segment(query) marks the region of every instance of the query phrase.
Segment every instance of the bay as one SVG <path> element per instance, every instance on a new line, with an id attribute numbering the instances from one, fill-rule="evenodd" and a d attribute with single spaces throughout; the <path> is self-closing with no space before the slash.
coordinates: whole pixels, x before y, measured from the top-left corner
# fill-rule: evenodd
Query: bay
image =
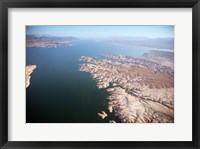
<path id="1" fill-rule="evenodd" d="M 119 119 L 113 113 L 109 113 L 107 106 L 107 97 L 109 96 L 105 89 L 97 89 L 96 82 L 89 73 L 79 71 L 81 62 L 79 60 L 81 56 L 98 57 L 102 55 L 111 54 L 139 57 L 144 53 L 154 49 L 153 48 L 139 47 L 97 41 L 85 40 L 79 40 L 72 43 L 72 46 L 62 46 L 54 48 L 42 48 L 34 47 L 26 49 L 26 65 L 35 64 L 37 67 L 31 75 L 30 86 L 26 90 L 26 122 L 29 123 L 106 123 L 112 120 L 119 122 Z M 100 118 L 97 113 L 103 111 L 105 111 L 108 115 L 108 117 L 104 119 Z"/>

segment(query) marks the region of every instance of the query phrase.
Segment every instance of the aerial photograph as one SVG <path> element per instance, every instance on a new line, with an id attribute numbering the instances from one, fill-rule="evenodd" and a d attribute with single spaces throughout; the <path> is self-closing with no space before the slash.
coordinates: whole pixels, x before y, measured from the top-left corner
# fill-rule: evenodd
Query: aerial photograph
<path id="1" fill-rule="evenodd" d="M 32 25 L 26 26 L 26 56 L 25 77 L 26 99 L 26 123 L 111 123 L 139 123 L 174 123 L 174 29 L 174 25 L 142 25 L 138 26 L 132 25 L 97 25 L 93 26 L 89 25 Z"/>

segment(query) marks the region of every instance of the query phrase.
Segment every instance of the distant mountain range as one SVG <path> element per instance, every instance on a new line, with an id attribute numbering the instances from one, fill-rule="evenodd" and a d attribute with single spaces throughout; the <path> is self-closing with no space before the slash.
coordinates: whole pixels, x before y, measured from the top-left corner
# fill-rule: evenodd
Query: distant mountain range
<path id="1" fill-rule="evenodd" d="M 121 37 L 117 37 L 112 39 L 107 39 L 111 42 L 113 42 L 123 44 L 138 46 L 151 47 L 149 48 L 165 49 L 174 50 L 174 38 L 154 38 L 138 37 L 127 37 L 123 38 Z"/>
<path id="2" fill-rule="evenodd" d="M 70 36 L 58 36 L 42 35 L 38 35 L 32 34 L 30 35 L 26 35 L 26 47 L 48 47 L 46 48 L 61 46 L 67 46 L 69 45 L 71 41 L 77 40 L 77 38 Z"/>
<path id="3" fill-rule="evenodd" d="M 138 37 L 110 37 L 105 39 L 99 39 L 102 40 L 115 43 L 130 45 L 136 46 L 140 46 L 152 48 L 163 49 L 174 50 L 174 38 L 156 38 Z M 78 38 L 71 36 L 57 36 L 47 35 L 29 34 L 27 35 L 26 36 L 26 47 L 45 47 L 47 48 L 61 46 L 69 46 L 71 41 L 78 40 Z"/>

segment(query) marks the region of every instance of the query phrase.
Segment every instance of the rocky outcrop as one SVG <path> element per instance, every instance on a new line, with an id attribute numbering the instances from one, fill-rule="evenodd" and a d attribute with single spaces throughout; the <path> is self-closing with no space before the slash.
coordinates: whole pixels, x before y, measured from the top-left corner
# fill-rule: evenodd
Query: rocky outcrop
<path id="1" fill-rule="evenodd" d="M 123 122 L 130 123 L 174 123 L 174 68 L 170 65 L 166 65 L 167 61 L 163 65 L 154 59 L 154 62 L 150 59 L 146 58 L 136 58 L 118 55 L 107 55 L 102 57 L 102 59 L 98 59 L 87 57 L 82 56 L 80 60 L 86 62 L 86 63 L 81 64 L 80 71 L 89 72 L 92 76 L 97 82 L 97 87 L 100 89 L 104 88 L 109 92 L 108 103 L 108 109 L 110 112 L 114 112 L 117 117 Z M 103 115 L 99 113 L 99 116 L 103 116 Z M 162 59 L 163 61 L 166 59 Z"/>
<path id="2" fill-rule="evenodd" d="M 26 89 L 30 84 L 31 74 L 32 74 L 34 69 L 36 69 L 36 65 L 29 65 L 27 66 L 26 67 Z"/>

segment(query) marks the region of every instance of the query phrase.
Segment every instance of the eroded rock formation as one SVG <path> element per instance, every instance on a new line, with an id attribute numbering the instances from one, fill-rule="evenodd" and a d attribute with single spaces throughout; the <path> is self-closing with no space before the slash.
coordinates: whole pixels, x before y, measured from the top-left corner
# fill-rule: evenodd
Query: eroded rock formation
<path id="1" fill-rule="evenodd" d="M 140 58 L 136 58 L 118 55 L 106 55 L 98 59 L 87 57 L 82 56 L 80 60 L 87 63 L 82 64 L 79 71 L 87 72 L 91 73 L 92 77 L 97 81 L 97 86 L 99 89 L 103 88 L 107 90 L 110 94 L 108 98 L 108 110 L 115 113 L 122 122 L 131 123 L 170 123 L 174 122 L 174 70 L 172 58 L 168 59 L 161 58 L 161 56 L 156 59 L 156 57 L 150 58 L 146 54 L 146 57 Z M 161 59 L 163 63 L 159 63 Z"/>

